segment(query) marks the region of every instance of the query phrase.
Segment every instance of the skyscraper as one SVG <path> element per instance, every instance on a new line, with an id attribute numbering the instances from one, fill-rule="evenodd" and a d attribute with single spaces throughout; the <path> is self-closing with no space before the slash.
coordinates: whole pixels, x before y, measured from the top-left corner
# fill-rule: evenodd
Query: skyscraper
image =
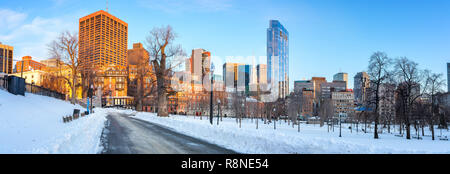
<path id="1" fill-rule="evenodd" d="M 238 68 L 238 76 L 237 91 L 244 91 L 246 95 L 249 95 L 250 89 L 250 84 L 249 86 L 251 79 L 252 69 L 250 65 L 239 65 Z"/>
<path id="2" fill-rule="evenodd" d="M 226 90 L 230 92 L 235 92 L 233 91 L 237 90 L 238 84 L 238 67 L 244 64 L 236 63 L 225 63 L 223 66 L 223 79 L 225 87 Z"/>
<path id="3" fill-rule="evenodd" d="M 367 90 L 369 87 L 370 83 L 370 79 L 369 75 L 365 72 L 359 72 L 355 75 L 354 80 L 354 94 L 355 100 L 357 104 L 363 104 L 367 99 Z"/>
<path id="4" fill-rule="evenodd" d="M 265 64 L 258 64 L 256 67 L 257 83 L 260 84 L 267 84 L 267 65 Z"/>
<path id="5" fill-rule="evenodd" d="M 348 73 L 341 72 L 336 74 L 333 76 L 333 81 L 345 81 L 346 83 L 346 87 L 348 90 Z"/>
<path id="6" fill-rule="evenodd" d="M 272 89 L 271 91 L 280 98 L 285 98 L 289 93 L 289 33 L 279 21 L 275 20 L 271 20 L 269 28 L 267 30 L 267 59 L 268 67 L 267 76 L 269 85 L 271 85 Z"/>
<path id="7" fill-rule="evenodd" d="M 211 53 L 203 49 L 194 49 L 190 58 L 187 60 L 186 65 L 186 71 L 191 73 L 191 77 L 193 81 L 194 84 L 203 84 L 203 79 L 209 79 L 210 68 L 211 64 Z"/>
<path id="8" fill-rule="evenodd" d="M 9 74 L 13 73 L 12 69 L 13 65 L 13 48 L 12 46 L 4 45 L 0 42 L 0 73 L 4 73 Z"/>
<path id="9" fill-rule="evenodd" d="M 128 33 L 128 24 L 116 17 L 102 10 L 99 11 L 79 19 L 79 65 L 82 71 L 90 66 L 99 66 L 103 67 L 108 65 L 125 66 L 127 65 Z"/>

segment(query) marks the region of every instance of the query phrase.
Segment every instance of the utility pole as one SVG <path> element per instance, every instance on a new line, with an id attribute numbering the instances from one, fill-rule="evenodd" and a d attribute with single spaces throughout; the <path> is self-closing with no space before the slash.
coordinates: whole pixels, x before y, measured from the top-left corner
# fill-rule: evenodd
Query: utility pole
<path id="1" fill-rule="evenodd" d="M 23 78 L 23 73 L 24 61 L 22 59 L 21 63 L 22 67 L 21 65 L 21 78 Z"/>

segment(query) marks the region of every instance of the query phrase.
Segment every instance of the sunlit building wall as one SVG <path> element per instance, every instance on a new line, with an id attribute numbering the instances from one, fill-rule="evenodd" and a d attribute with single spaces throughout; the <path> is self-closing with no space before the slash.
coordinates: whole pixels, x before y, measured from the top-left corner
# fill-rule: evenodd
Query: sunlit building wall
<path id="1" fill-rule="evenodd" d="M 85 69 L 89 66 L 99 67 L 108 65 L 127 66 L 127 51 L 128 47 L 127 43 L 128 37 L 128 24 L 116 17 L 102 10 L 101 10 L 79 19 L 79 65 L 83 71 Z"/>

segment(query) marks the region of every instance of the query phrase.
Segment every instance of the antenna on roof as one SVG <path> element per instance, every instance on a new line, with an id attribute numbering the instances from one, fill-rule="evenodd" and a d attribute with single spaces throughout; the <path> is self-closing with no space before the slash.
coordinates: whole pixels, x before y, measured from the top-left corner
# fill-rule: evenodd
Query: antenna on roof
<path id="1" fill-rule="evenodd" d="M 106 0 L 106 12 L 108 12 L 108 0 Z"/>

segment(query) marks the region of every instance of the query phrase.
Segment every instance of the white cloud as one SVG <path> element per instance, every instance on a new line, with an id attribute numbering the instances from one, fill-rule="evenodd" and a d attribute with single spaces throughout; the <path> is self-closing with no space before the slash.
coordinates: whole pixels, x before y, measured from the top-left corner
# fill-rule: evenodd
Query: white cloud
<path id="1" fill-rule="evenodd" d="M 147 7 L 152 9 L 161 10 L 164 12 L 169 13 L 174 13 L 195 12 L 206 12 L 223 11 L 228 9 L 232 7 L 232 5 L 231 0 L 138 0 L 138 1 L 142 6 Z"/>
<path id="2" fill-rule="evenodd" d="M 48 18 L 36 17 L 28 19 L 26 18 L 26 14 L 22 14 L 25 18 L 19 18 L 22 22 L 18 23 L 15 21 L 9 21 L 5 20 L 7 25 L 13 24 L 16 26 L 11 27 L 4 31 L 0 32 L 0 42 L 14 47 L 14 59 L 21 59 L 21 57 L 28 55 L 39 60 L 41 60 L 49 58 L 47 45 L 53 40 L 55 39 L 60 32 L 68 30 L 69 31 L 74 31 L 78 28 L 76 26 L 77 18 L 71 16 L 52 18 Z M 8 9 L 12 14 L 17 13 Z"/>
<path id="3" fill-rule="evenodd" d="M 10 29 L 18 26 L 19 25 L 26 19 L 27 15 L 23 13 L 17 12 L 7 9 L 0 9 L 0 26 L 5 27 L 8 29 Z"/>

